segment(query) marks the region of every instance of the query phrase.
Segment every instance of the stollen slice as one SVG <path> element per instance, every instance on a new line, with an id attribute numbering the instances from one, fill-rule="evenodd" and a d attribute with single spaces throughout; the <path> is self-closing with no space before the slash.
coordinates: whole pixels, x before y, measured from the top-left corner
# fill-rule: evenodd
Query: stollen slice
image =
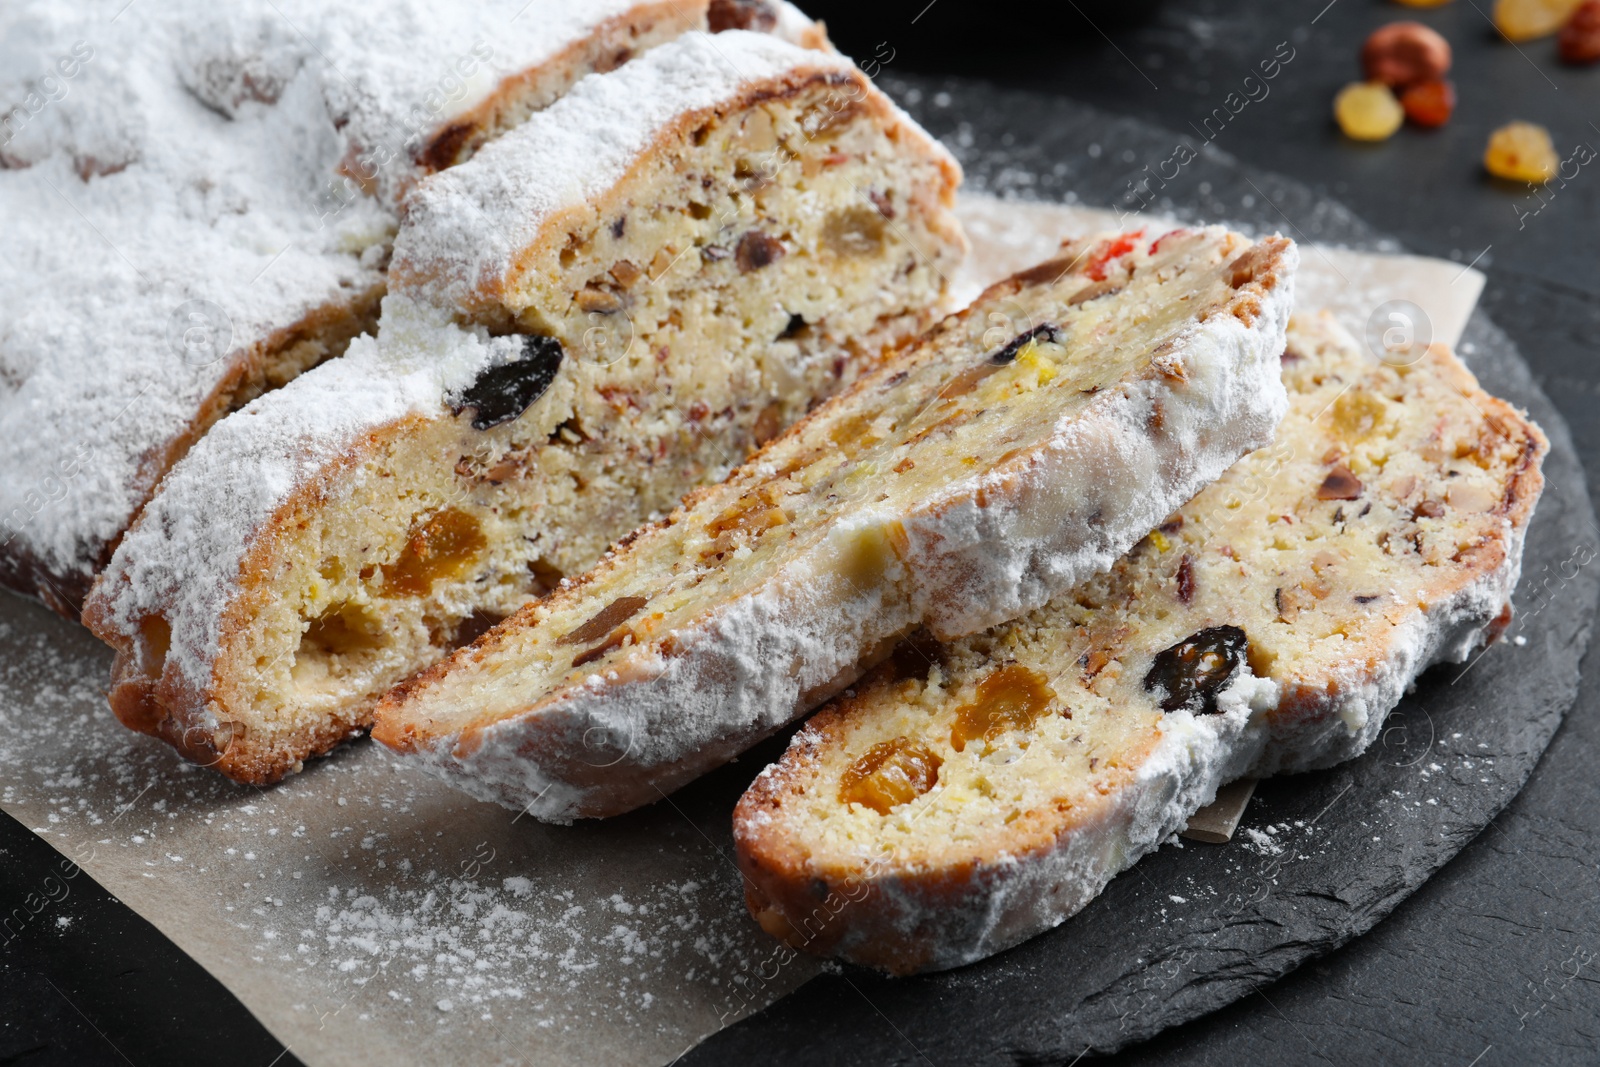
<path id="1" fill-rule="evenodd" d="M 308 0 L 169 0 L 109 14 L 95 4 L 10 0 L 0 6 L 0 219 L 0 564 L 0 582 L 76 619 L 92 582 L 168 470 L 220 419 L 344 350 L 352 339 L 376 328 L 400 205 L 422 177 L 460 163 L 595 72 L 610 71 L 687 32 L 744 27 L 828 50 L 823 30 L 787 4 L 765 0 L 518 0 L 514 3 L 441 3 L 434 0 L 371 0 L 350 4 Z"/>
<path id="2" fill-rule="evenodd" d="M 902 974 L 958 966 L 1000 951 L 1063 921 L 1096 896 L 1110 878 L 1162 844 L 1233 778 L 1325 767 L 1364 751 L 1403 692 L 1430 663 L 1462 660 L 1506 626 L 1526 527 L 1542 487 L 1543 434 L 1512 407 L 1482 392 L 1469 372 L 1441 346 L 1404 367 L 1380 363 L 1325 317 L 1292 324 L 1283 368 L 1291 404 L 1273 445 L 1250 455 L 1159 525 L 1111 570 L 1015 621 L 954 642 L 908 640 L 865 683 L 824 708 L 795 736 L 782 758 L 759 776 L 735 808 L 734 833 L 750 910 L 765 930 L 794 947 Z"/>
<path id="3" fill-rule="evenodd" d="M 946 279 L 966 250 L 953 210 L 960 169 L 847 59 L 746 30 L 685 34 L 606 74 L 593 76 L 461 165 L 422 181 L 407 200 L 379 333 L 222 421 L 169 475 L 95 587 L 84 620 L 118 652 L 109 700 L 122 723 L 170 742 L 188 757 L 246 782 L 272 782 L 369 726 L 375 701 L 394 685 L 598 558 L 611 543 L 728 469 L 879 358 L 880 348 L 913 339 L 942 314 Z"/>
<path id="4" fill-rule="evenodd" d="M 1165 515 L 1250 450 L 1268 442 L 1286 403 L 1278 371 L 1297 250 L 1276 236 L 1257 243 L 1219 227 L 1103 237 L 1064 247 L 1059 257 L 998 284 L 771 443 L 718 485 L 690 495 L 670 517 L 639 532 L 600 563 L 386 698 L 373 735 L 467 791 L 553 820 L 612 815 L 646 804 L 726 760 L 844 686 L 918 625 L 950 638 L 1014 617 L 1108 566 Z"/>

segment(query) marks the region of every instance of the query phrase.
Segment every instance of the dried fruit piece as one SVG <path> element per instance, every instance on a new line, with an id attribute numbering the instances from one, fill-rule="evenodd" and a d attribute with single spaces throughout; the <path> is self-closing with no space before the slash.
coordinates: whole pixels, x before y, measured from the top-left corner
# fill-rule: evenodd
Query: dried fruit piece
<path id="1" fill-rule="evenodd" d="M 561 645 L 588 643 L 607 635 L 618 626 L 638 613 L 647 604 L 647 598 L 639 596 L 623 596 L 614 600 L 578 627 L 555 642 Z"/>
<path id="2" fill-rule="evenodd" d="M 476 429 L 485 430 L 517 418 L 543 394 L 554 380 L 564 357 L 562 346 L 555 338 L 529 335 L 524 338 L 522 358 L 517 361 L 487 368 L 461 396 L 452 408 L 458 414 L 468 408 L 476 409 L 471 425 Z"/>
<path id="3" fill-rule="evenodd" d="M 842 776 L 839 797 L 841 804 L 860 804 L 886 816 L 891 809 L 928 792 L 936 783 L 942 760 L 926 747 L 905 737 L 877 744 L 847 769 Z"/>
<path id="4" fill-rule="evenodd" d="M 1452 115 L 1456 104 L 1456 94 L 1452 84 L 1444 80 L 1434 80 L 1415 84 L 1405 90 L 1400 99 L 1407 118 L 1416 125 L 1432 128 L 1444 125 Z"/>
<path id="5" fill-rule="evenodd" d="M 781 242 L 759 230 L 751 230 L 744 235 L 738 243 L 735 254 L 736 262 L 741 272 L 748 272 L 768 266 L 783 255 L 785 250 Z"/>
<path id="6" fill-rule="evenodd" d="M 426 596 L 430 591 L 434 582 L 442 578 L 459 576 L 472 564 L 488 543 L 477 520 L 466 513 L 447 507 L 414 524 L 399 557 L 392 563 L 382 567 L 384 595 Z"/>
<path id="7" fill-rule="evenodd" d="M 974 701 L 957 709 L 951 736 L 952 748 L 961 753 L 969 742 L 981 738 L 990 742 L 1009 730 L 1030 728 L 1056 696 L 1042 674 L 1017 664 L 1010 664 L 992 673 L 979 683 Z"/>
<path id="8" fill-rule="evenodd" d="M 1491 134 L 1484 157 L 1485 167 L 1492 175 L 1513 180 L 1541 184 L 1553 177 L 1559 165 L 1559 159 L 1548 131 L 1540 125 L 1518 121 L 1499 128 Z"/>
<path id="9" fill-rule="evenodd" d="M 1557 32 L 1568 21 L 1582 0 L 1497 0 L 1493 13 L 1494 24 L 1511 41 L 1531 40 Z"/>
<path id="10" fill-rule="evenodd" d="M 1203 629 L 1158 654 L 1143 681 L 1144 688 L 1149 692 L 1161 694 L 1160 707 L 1165 712 L 1187 709 L 1196 714 L 1212 714 L 1217 712 L 1216 697 L 1227 686 L 1244 659 L 1248 642 L 1245 632 L 1237 626 L 1224 625 Z"/>
<path id="11" fill-rule="evenodd" d="M 1600 60 L 1600 0 L 1584 0 L 1561 30 L 1558 40 L 1559 57 L 1565 62 L 1577 65 L 1588 64 Z"/>
<path id="12" fill-rule="evenodd" d="M 1345 135 L 1353 139 L 1367 141 L 1385 141 L 1398 130 L 1404 121 L 1404 111 L 1390 88 L 1381 82 L 1355 82 L 1346 86 L 1336 97 L 1334 110 L 1336 121 Z"/>
<path id="13" fill-rule="evenodd" d="M 1400 89 L 1422 82 L 1440 79 L 1449 71 L 1452 61 L 1451 48 L 1445 38 L 1427 26 L 1413 21 L 1398 21 L 1381 27 L 1368 36 L 1362 50 L 1362 63 L 1368 80 L 1381 82 L 1393 88 Z"/>

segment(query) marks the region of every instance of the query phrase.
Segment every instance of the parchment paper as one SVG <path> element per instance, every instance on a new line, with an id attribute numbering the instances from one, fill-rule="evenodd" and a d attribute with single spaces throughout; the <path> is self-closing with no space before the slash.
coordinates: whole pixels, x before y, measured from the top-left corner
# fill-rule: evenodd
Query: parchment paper
<path id="1" fill-rule="evenodd" d="M 228 987 L 298 1058 L 314 1067 L 360 1063 L 665 1064 L 710 1033 L 776 1000 L 816 973 L 820 965 L 771 943 L 745 915 L 727 820 L 756 763 L 736 764 L 648 809 L 608 822 L 555 828 L 467 798 L 400 765 L 374 744 L 358 742 L 269 791 L 239 786 L 176 758 L 164 745 L 118 727 L 104 702 L 110 655 L 85 631 L 20 598 L 0 595 L 0 805 L 166 934 Z M 1306 248 L 1299 283 L 1301 306 L 1330 306 L 1359 337 L 1378 306 L 1397 298 L 1422 308 L 1432 339 L 1454 344 L 1483 285 L 1482 275 L 1443 261 Z M 1048 256 L 1062 237 L 1147 219 L 971 196 L 961 204 L 975 252 L 955 287 L 965 293 Z"/>

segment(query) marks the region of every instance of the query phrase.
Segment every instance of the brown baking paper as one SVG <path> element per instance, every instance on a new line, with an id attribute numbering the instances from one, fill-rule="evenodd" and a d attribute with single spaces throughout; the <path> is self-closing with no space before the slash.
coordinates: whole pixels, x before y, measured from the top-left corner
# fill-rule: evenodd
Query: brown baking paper
<path id="1" fill-rule="evenodd" d="M 77 864 L 217 977 L 298 1057 L 312 1067 L 364 1063 L 663 1064 L 719 1028 L 778 999 L 814 974 L 820 965 L 769 940 L 745 913 L 725 812 L 699 826 L 672 799 L 612 821 L 554 828 L 468 798 L 407 768 L 374 744 L 358 741 L 271 790 L 240 786 L 179 760 L 166 746 L 118 727 L 103 697 L 111 656 L 87 632 L 20 598 L 0 595 L 0 806 Z M 1438 261 L 1317 251 L 1305 254 L 1299 289 L 1361 329 L 1375 296 L 1403 295 L 1427 310 L 1436 340 L 1455 340 L 1482 285 L 1481 276 Z M 966 292 L 1048 256 L 1061 236 L 1105 227 L 1106 216 L 1081 210 L 966 198 L 962 206 L 975 242 L 973 259 L 955 285 Z M 55 902 L 27 921 L 47 924 L 68 917 L 66 902 Z"/>

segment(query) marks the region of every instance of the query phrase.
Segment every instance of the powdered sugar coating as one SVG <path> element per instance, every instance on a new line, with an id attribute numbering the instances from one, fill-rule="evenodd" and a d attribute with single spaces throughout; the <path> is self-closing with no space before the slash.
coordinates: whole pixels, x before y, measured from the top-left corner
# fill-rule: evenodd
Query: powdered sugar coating
<path id="1" fill-rule="evenodd" d="M 1171 374 L 1120 384 L 1050 430 L 1021 471 L 1009 464 L 951 482 L 907 513 L 840 514 L 829 528 L 830 547 L 787 564 L 776 576 L 713 607 L 692 628 L 674 632 L 671 655 L 641 652 L 625 671 L 528 694 L 525 709 L 464 731 L 406 737 L 405 748 L 422 766 L 468 792 L 555 822 L 614 815 L 650 802 L 726 761 L 854 680 L 880 645 L 923 623 L 943 637 L 969 633 L 1043 605 L 1054 594 L 1107 567 L 1156 523 L 1245 453 L 1269 442 L 1288 404 L 1278 372 L 1298 256 L 1292 243 L 1276 241 L 1265 283 L 1250 288 L 1258 306 L 1251 322 L 1220 309 L 1186 325 L 1169 342 Z M 837 560 L 898 523 L 906 535 L 882 578 L 861 586 L 844 576 Z M 437 676 L 442 692 L 451 692 L 448 669 L 438 668 L 393 704 L 448 699 L 428 693 Z M 1220 245 L 1229 235 L 1218 226 L 1205 234 Z"/>
<path id="2" fill-rule="evenodd" d="M 171 662 L 196 688 L 205 686 L 219 645 L 222 613 L 238 591 L 239 568 L 255 534 L 294 493 L 327 474 L 364 434 L 410 414 L 443 414 L 447 398 L 470 384 L 484 367 L 515 356 L 517 338 L 496 338 L 452 324 L 447 313 L 393 294 L 385 298 L 385 327 L 381 342 L 368 337 L 357 338 L 344 357 L 324 364 L 221 421 L 174 469 L 116 552 L 96 588 L 96 606 L 106 623 L 131 636 L 137 634 L 141 618 L 162 611 L 172 626 Z M 219 498 L 218 485 L 231 490 Z"/>
<path id="3" fill-rule="evenodd" d="M 742 30 L 715 34 L 688 34 L 671 48 L 658 49 L 606 77 L 586 79 L 548 110 L 545 121 L 529 123 L 482 150 L 472 163 L 440 175 L 418 189 L 406 206 L 406 225 L 395 243 L 396 278 L 413 279 L 414 291 L 442 305 L 467 305 L 484 293 L 499 291 L 517 268 L 518 255 L 535 240 L 543 223 L 558 212 L 588 203 L 615 184 L 672 122 L 683 115 L 722 104 L 747 86 L 803 72 L 825 71 L 846 75 L 855 68 L 848 58 L 806 50 L 774 37 Z"/>
<path id="4" fill-rule="evenodd" d="M 638 5 L 635 0 L 499 0 L 475 5 L 389 0 L 343 6 L 300 0 L 59 5 L 48 0 L 16 0 L 0 13 L 0 205 L 7 223 L 0 231 L 0 512 L 6 557 L 30 558 L 69 587 L 84 585 L 162 474 L 166 450 L 192 428 L 204 403 L 250 360 L 252 351 L 321 308 L 341 308 L 382 286 L 399 193 L 417 174 L 412 152 L 450 119 L 477 105 L 508 79 L 557 55 L 570 43 Z M 704 4 L 685 3 L 682 18 L 704 20 Z"/>
<path id="5" fill-rule="evenodd" d="M 329 475 L 359 437 L 409 414 L 443 415 L 448 397 L 492 363 L 505 360 L 515 342 L 452 324 L 456 309 L 393 293 L 385 299 L 381 337 L 357 339 L 344 357 L 318 367 L 219 423 L 169 474 L 159 493 L 121 544 L 96 589 L 97 623 L 134 638 L 142 617 L 160 611 L 173 627 L 170 660 L 190 685 L 204 691 L 220 644 L 226 608 L 238 591 L 240 565 L 262 525 L 312 479 Z M 558 161 L 546 157 L 546 187 L 576 186 L 585 197 L 607 187 L 595 174 L 619 177 L 628 161 L 598 145 L 648 144 L 686 108 L 706 107 L 737 97 L 752 77 L 775 78 L 795 70 L 850 69 L 848 61 L 752 33 L 729 31 L 711 40 L 700 33 L 652 52 L 610 74 L 580 83 L 571 108 L 560 102 L 508 136 L 512 154 L 559 140 L 574 152 Z M 450 233 L 489 244 L 514 225 L 525 235 L 535 234 L 562 204 L 497 182 L 504 155 L 492 144 L 471 161 L 422 183 L 417 196 L 444 213 Z M 486 201 L 483 212 L 434 187 L 461 188 L 463 173 L 468 187 L 496 186 L 507 199 Z M 596 137 L 594 153 L 579 150 L 586 137 L 569 137 L 575 116 L 614 133 Z M 426 245 L 436 213 L 412 213 L 399 245 L 415 230 Z M 642 93 L 654 94 L 647 122 L 638 109 L 618 105 Z M 684 70 L 700 72 L 680 85 L 673 79 Z M 217 485 L 229 485 L 228 498 L 218 500 Z"/>
<path id="6" fill-rule="evenodd" d="M 942 970 L 975 962 L 1055 927 L 1084 907 L 1115 877 L 1183 829 L 1194 812 L 1214 800 L 1220 787 L 1237 779 L 1332 766 L 1361 754 L 1376 738 L 1388 713 L 1423 672 L 1437 663 L 1462 663 L 1485 642 L 1487 630 L 1508 601 L 1519 575 L 1525 525 L 1514 530 L 1505 562 L 1440 602 L 1410 612 L 1396 628 L 1383 660 L 1373 664 L 1352 664 L 1338 673 L 1338 687 L 1292 725 L 1276 714 L 1282 690 L 1278 683 L 1243 671 L 1217 701 L 1222 714 L 1197 716 L 1184 711 L 1168 714 L 1159 725 L 1160 741 L 1140 766 L 1135 781 L 1046 850 L 1021 856 L 1002 854 L 975 867 L 960 894 L 942 894 L 933 902 L 915 872 L 888 872 L 870 884 L 885 896 L 873 915 L 888 920 L 902 942 L 914 942 L 929 952 L 917 970 Z M 754 808 L 752 820 L 770 819 L 771 814 Z"/>

